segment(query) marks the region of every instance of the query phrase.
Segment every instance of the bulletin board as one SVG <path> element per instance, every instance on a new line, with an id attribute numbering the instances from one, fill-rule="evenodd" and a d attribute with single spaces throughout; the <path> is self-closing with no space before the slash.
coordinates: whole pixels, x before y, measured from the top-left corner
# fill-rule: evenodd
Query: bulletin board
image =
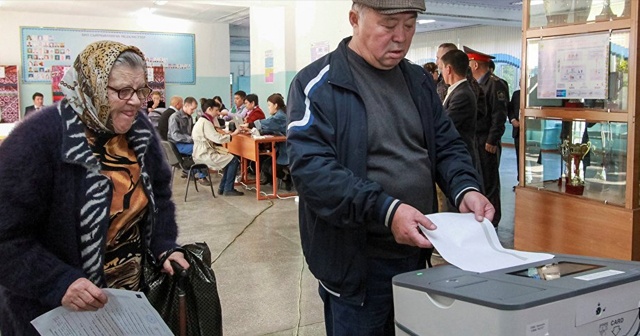
<path id="1" fill-rule="evenodd" d="M 149 66 L 163 66 L 166 83 L 195 84 L 195 34 L 122 31 L 110 30 L 96 30 L 57 28 L 21 27 L 22 73 L 23 81 L 28 83 L 45 82 L 51 82 L 52 77 L 51 70 L 53 66 L 72 66 L 77 55 L 90 43 L 102 40 L 111 40 L 135 46 L 142 50 Z"/>

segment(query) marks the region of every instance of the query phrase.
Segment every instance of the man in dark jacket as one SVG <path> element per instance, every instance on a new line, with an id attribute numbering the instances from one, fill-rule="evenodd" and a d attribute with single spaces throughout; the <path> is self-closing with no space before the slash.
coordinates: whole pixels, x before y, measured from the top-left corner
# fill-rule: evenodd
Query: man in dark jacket
<path id="1" fill-rule="evenodd" d="M 158 121 L 157 130 L 162 140 L 168 140 L 168 130 L 169 120 L 172 115 L 176 112 L 182 109 L 183 105 L 183 99 L 178 96 L 173 96 L 170 101 L 170 106 L 163 112 Z"/>
<path id="2" fill-rule="evenodd" d="M 425 10 L 424 0 L 356 0 L 349 15 L 354 37 L 344 39 L 336 50 L 301 70 L 292 82 L 288 104 L 289 118 L 287 147 L 289 152 L 291 175 L 300 196 L 299 208 L 301 240 L 305 257 L 311 271 L 319 281 L 319 293 L 324 302 L 326 331 L 328 335 L 349 335 L 394 334 L 394 323 L 391 278 L 397 274 L 425 267 L 425 250 L 433 246 L 419 231 L 419 224 L 431 230 L 436 228 L 423 214 L 433 213 L 436 203 L 435 182 L 462 212 L 474 212 L 477 220 L 492 219 L 494 208 L 479 192 L 478 178 L 464 144 L 449 118 L 445 115 L 433 82 L 421 67 L 404 60 L 415 31 L 417 13 Z"/>

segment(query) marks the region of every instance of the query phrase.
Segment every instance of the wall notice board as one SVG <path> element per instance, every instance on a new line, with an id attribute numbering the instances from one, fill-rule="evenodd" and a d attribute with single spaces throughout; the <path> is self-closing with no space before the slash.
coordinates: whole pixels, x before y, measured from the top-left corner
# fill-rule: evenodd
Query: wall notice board
<path id="1" fill-rule="evenodd" d="M 164 66 L 166 83 L 195 84 L 195 34 L 122 31 L 110 30 L 98 30 L 55 28 L 21 27 L 22 72 L 24 83 L 51 82 L 51 66 L 72 66 L 77 55 L 90 43 L 101 40 L 112 40 L 135 46 L 144 51 L 149 66 Z"/>

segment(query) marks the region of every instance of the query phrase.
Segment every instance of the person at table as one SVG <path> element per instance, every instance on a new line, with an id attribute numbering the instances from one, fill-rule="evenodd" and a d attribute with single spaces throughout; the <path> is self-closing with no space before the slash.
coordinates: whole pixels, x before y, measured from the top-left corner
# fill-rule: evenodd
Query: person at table
<path id="1" fill-rule="evenodd" d="M 214 121 L 220 116 L 220 104 L 212 99 L 206 99 L 202 105 L 203 115 L 196 123 L 193 128 L 192 135 L 193 143 L 193 159 L 196 164 L 206 164 L 210 169 L 223 171 L 223 175 L 218 190 L 218 194 L 226 196 L 240 196 L 245 194 L 234 189 L 234 184 L 239 164 L 239 158 L 229 153 L 225 148 L 220 146 L 231 141 L 231 137 L 237 135 L 240 131 L 239 127 L 233 133 L 222 134 L 214 128 Z"/>
<path id="2" fill-rule="evenodd" d="M 171 173 L 156 133 L 140 108 L 151 91 L 147 85 L 145 56 L 138 48 L 111 41 L 98 41 L 87 46 L 79 55 L 60 83 L 65 98 L 26 119 L 16 126 L 0 147 L 0 257 L 0 334 L 5 335 L 39 335 L 29 321 L 61 305 L 70 311 L 93 311 L 103 308 L 108 300 L 103 288 L 116 288 L 136 291 L 143 288 L 142 261 L 146 250 L 159 259 L 176 247 L 177 229 L 174 204 L 171 198 Z M 166 272 L 173 273 L 169 260 L 174 260 L 185 268 L 189 266 L 181 252 L 172 252 L 162 266 Z M 22 178 L 27 171 L 29 178 Z"/>
<path id="3" fill-rule="evenodd" d="M 227 111 L 221 110 L 221 114 L 226 122 L 232 120 L 234 115 L 238 115 L 244 119 L 247 111 L 244 102 L 247 95 L 245 91 L 239 90 L 234 93 L 234 103 L 231 110 Z"/>
<path id="4" fill-rule="evenodd" d="M 153 91 L 151 95 L 151 100 L 147 102 L 147 113 L 150 113 L 154 110 L 158 108 L 165 108 L 166 106 L 165 102 L 161 100 L 161 93 L 158 91 Z"/>
<path id="5" fill-rule="evenodd" d="M 28 114 L 39 111 L 43 108 L 43 102 L 44 96 L 41 92 L 37 92 L 33 94 L 32 98 L 33 102 L 33 105 L 27 106 L 25 109 L 24 117 L 25 115 L 25 118 Z"/>
<path id="6" fill-rule="evenodd" d="M 265 114 L 259 106 L 258 97 L 256 94 L 250 94 L 246 96 L 244 101 L 247 112 L 246 116 L 243 121 L 247 124 L 255 122 L 255 121 L 265 119 Z"/>
<path id="7" fill-rule="evenodd" d="M 257 120 L 254 122 L 242 125 L 242 129 L 248 129 L 255 128 L 259 131 L 261 135 L 271 134 L 276 135 L 286 135 L 287 122 L 286 107 L 283 96 L 278 93 L 274 93 L 267 98 L 267 106 L 269 111 L 270 117 L 263 120 Z M 280 142 L 276 144 L 277 157 L 276 162 L 277 163 L 276 176 L 281 179 L 285 184 L 285 189 L 290 191 L 292 185 L 288 169 L 288 156 L 286 150 L 286 142 Z M 271 164 L 266 163 L 261 165 L 261 184 L 267 184 L 272 182 Z"/>

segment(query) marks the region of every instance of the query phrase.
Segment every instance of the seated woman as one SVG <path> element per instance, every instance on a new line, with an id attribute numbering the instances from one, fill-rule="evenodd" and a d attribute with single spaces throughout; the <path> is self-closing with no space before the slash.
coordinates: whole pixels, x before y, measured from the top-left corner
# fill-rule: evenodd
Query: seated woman
<path id="1" fill-rule="evenodd" d="M 286 108 L 283 96 L 278 93 L 274 93 L 267 98 L 267 104 L 270 116 L 269 118 L 248 123 L 241 126 L 241 128 L 246 129 L 256 128 L 262 135 L 270 134 L 277 135 L 286 135 L 287 125 Z M 279 142 L 276 146 L 277 155 L 276 164 L 277 164 L 276 177 L 281 178 L 285 185 L 285 190 L 291 190 L 291 180 L 288 173 L 288 156 L 286 150 L 286 142 Z M 270 182 L 272 174 L 271 172 L 272 166 L 266 162 L 262 165 L 261 174 L 261 183 L 266 184 Z"/>
<path id="2" fill-rule="evenodd" d="M 234 189 L 234 184 L 239 164 L 239 160 L 236 156 L 229 154 L 227 150 L 219 145 L 231 141 L 231 137 L 240 133 L 240 128 L 231 133 L 223 134 L 216 130 L 214 126 L 214 121 L 219 115 L 220 104 L 211 99 L 207 99 L 202 105 L 203 115 L 195 124 L 192 131 L 192 138 L 194 142 L 192 157 L 195 163 L 204 164 L 215 170 L 223 170 L 223 175 L 219 186 L 218 193 L 225 196 L 240 196 L 245 194 Z"/>

